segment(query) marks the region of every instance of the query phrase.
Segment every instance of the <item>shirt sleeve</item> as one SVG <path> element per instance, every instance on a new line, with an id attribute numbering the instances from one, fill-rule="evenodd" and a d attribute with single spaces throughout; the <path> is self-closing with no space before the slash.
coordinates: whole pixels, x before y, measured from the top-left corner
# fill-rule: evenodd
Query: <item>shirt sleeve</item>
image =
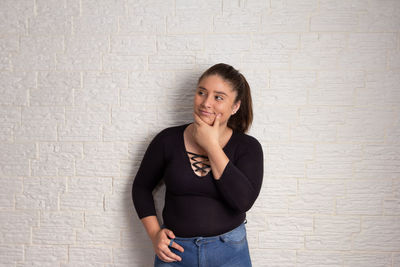
<path id="1" fill-rule="evenodd" d="M 234 162 L 230 159 L 223 172 L 219 180 L 215 180 L 215 183 L 223 199 L 231 208 L 240 212 L 246 212 L 251 208 L 259 194 L 261 188 L 263 176 L 263 153 L 261 145 L 255 138 L 250 137 L 247 143 L 239 145 L 241 146 L 238 156 L 235 158 Z"/>
<path id="2" fill-rule="evenodd" d="M 156 215 L 156 211 L 152 192 L 162 177 L 165 165 L 164 153 L 164 149 L 162 137 L 162 131 L 151 142 L 146 151 L 133 183 L 132 190 L 132 199 L 139 218 L 141 219 L 147 216 Z"/>

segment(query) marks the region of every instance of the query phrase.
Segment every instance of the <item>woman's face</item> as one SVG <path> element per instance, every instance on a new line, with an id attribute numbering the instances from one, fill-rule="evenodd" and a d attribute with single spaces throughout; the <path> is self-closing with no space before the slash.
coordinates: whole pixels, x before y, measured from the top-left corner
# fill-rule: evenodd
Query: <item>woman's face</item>
<path id="1" fill-rule="evenodd" d="M 216 75 L 211 75 L 203 78 L 200 82 L 197 87 L 194 98 L 194 113 L 198 115 L 204 121 L 209 125 L 213 125 L 215 118 L 217 114 L 221 114 L 220 121 L 220 125 L 226 125 L 231 115 L 239 109 L 240 105 L 240 100 L 236 103 L 234 102 L 237 96 L 237 92 L 232 90 L 232 86 L 227 82 L 223 80 L 220 76 Z"/>

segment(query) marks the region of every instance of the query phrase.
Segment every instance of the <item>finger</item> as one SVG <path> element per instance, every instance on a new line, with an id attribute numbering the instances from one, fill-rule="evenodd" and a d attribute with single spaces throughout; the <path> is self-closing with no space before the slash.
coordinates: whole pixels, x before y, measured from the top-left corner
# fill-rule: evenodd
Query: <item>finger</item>
<path id="1" fill-rule="evenodd" d="M 175 236 L 173 232 L 174 231 L 172 231 L 168 229 L 165 230 L 167 231 L 165 231 L 168 237 L 172 239 L 176 237 Z"/>
<path id="2" fill-rule="evenodd" d="M 213 127 L 219 127 L 220 123 L 220 119 L 221 115 L 220 113 L 216 115 L 214 122 Z"/>
<path id="3" fill-rule="evenodd" d="M 162 251 L 160 251 L 159 254 L 160 254 L 159 257 L 162 261 L 169 262 L 174 262 L 175 260 L 175 259 L 168 256 Z"/>
<path id="4" fill-rule="evenodd" d="M 168 250 L 163 251 L 164 254 L 169 258 L 170 258 L 174 260 L 181 261 L 181 257 L 174 253 L 168 248 Z"/>
<path id="5" fill-rule="evenodd" d="M 174 241 L 172 244 L 172 247 L 176 249 L 181 252 L 184 252 L 184 248 L 178 244 Z"/>
<path id="6" fill-rule="evenodd" d="M 195 113 L 193 113 L 193 116 L 196 124 L 199 125 L 203 123 L 202 119 Z"/>

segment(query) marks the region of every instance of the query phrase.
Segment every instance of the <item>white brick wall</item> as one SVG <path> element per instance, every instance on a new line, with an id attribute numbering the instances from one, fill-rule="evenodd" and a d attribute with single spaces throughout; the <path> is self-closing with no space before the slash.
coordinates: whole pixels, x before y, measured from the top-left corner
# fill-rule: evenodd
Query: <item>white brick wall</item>
<path id="1" fill-rule="evenodd" d="M 265 174 L 261 194 L 248 215 L 248 236 L 254 266 L 283 266 L 400 267 L 400 0 L 211 0 L 203 1 L 163 0 L 1 0 L 0 8 L 0 266 L 52 266 L 69 267 L 86 266 L 152 266 L 153 254 L 152 245 L 135 213 L 131 199 L 131 184 L 148 143 L 157 132 L 165 127 L 190 121 L 192 94 L 198 76 L 211 65 L 220 62 L 232 64 L 244 73 L 252 87 L 255 117 L 251 133 L 261 141 L 265 154 Z M 156 194 L 159 208 L 163 192 L 162 186 Z"/>

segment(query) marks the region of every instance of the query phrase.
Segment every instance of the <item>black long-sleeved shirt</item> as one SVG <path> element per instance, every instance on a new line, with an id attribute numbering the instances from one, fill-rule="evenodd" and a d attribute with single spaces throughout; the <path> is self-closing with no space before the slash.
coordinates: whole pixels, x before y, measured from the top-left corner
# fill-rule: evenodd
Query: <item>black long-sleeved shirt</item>
<path id="1" fill-rule="evenodd" d="M 261 189 L 263 174 L 263 153 L 261 145 L 254 137 L 234 131 L 230 139 L 223 149 L 229 160 L 219 180 L 214 179 L 211 171 L 204 177 L 197 176 L 193 170 L 185 148 L 183 135 L 185 128 L 190 124 L 186 124 L 165 129 L 156 135 L 148 147 L 135 178 L 132 189 L 132 197 L 139 219 L 156 214 L 152 192 L 160 180 L 164 179 L 166 187 L 165 203 L 163 211 L 163 220 L 166 227 L 174 232 L 176 236 L 184 237 L 205 236 L 212 236 L 221 234 L 231 230 L 240 225 L 245 220 L 245 212 L 251 208 Z"/>

